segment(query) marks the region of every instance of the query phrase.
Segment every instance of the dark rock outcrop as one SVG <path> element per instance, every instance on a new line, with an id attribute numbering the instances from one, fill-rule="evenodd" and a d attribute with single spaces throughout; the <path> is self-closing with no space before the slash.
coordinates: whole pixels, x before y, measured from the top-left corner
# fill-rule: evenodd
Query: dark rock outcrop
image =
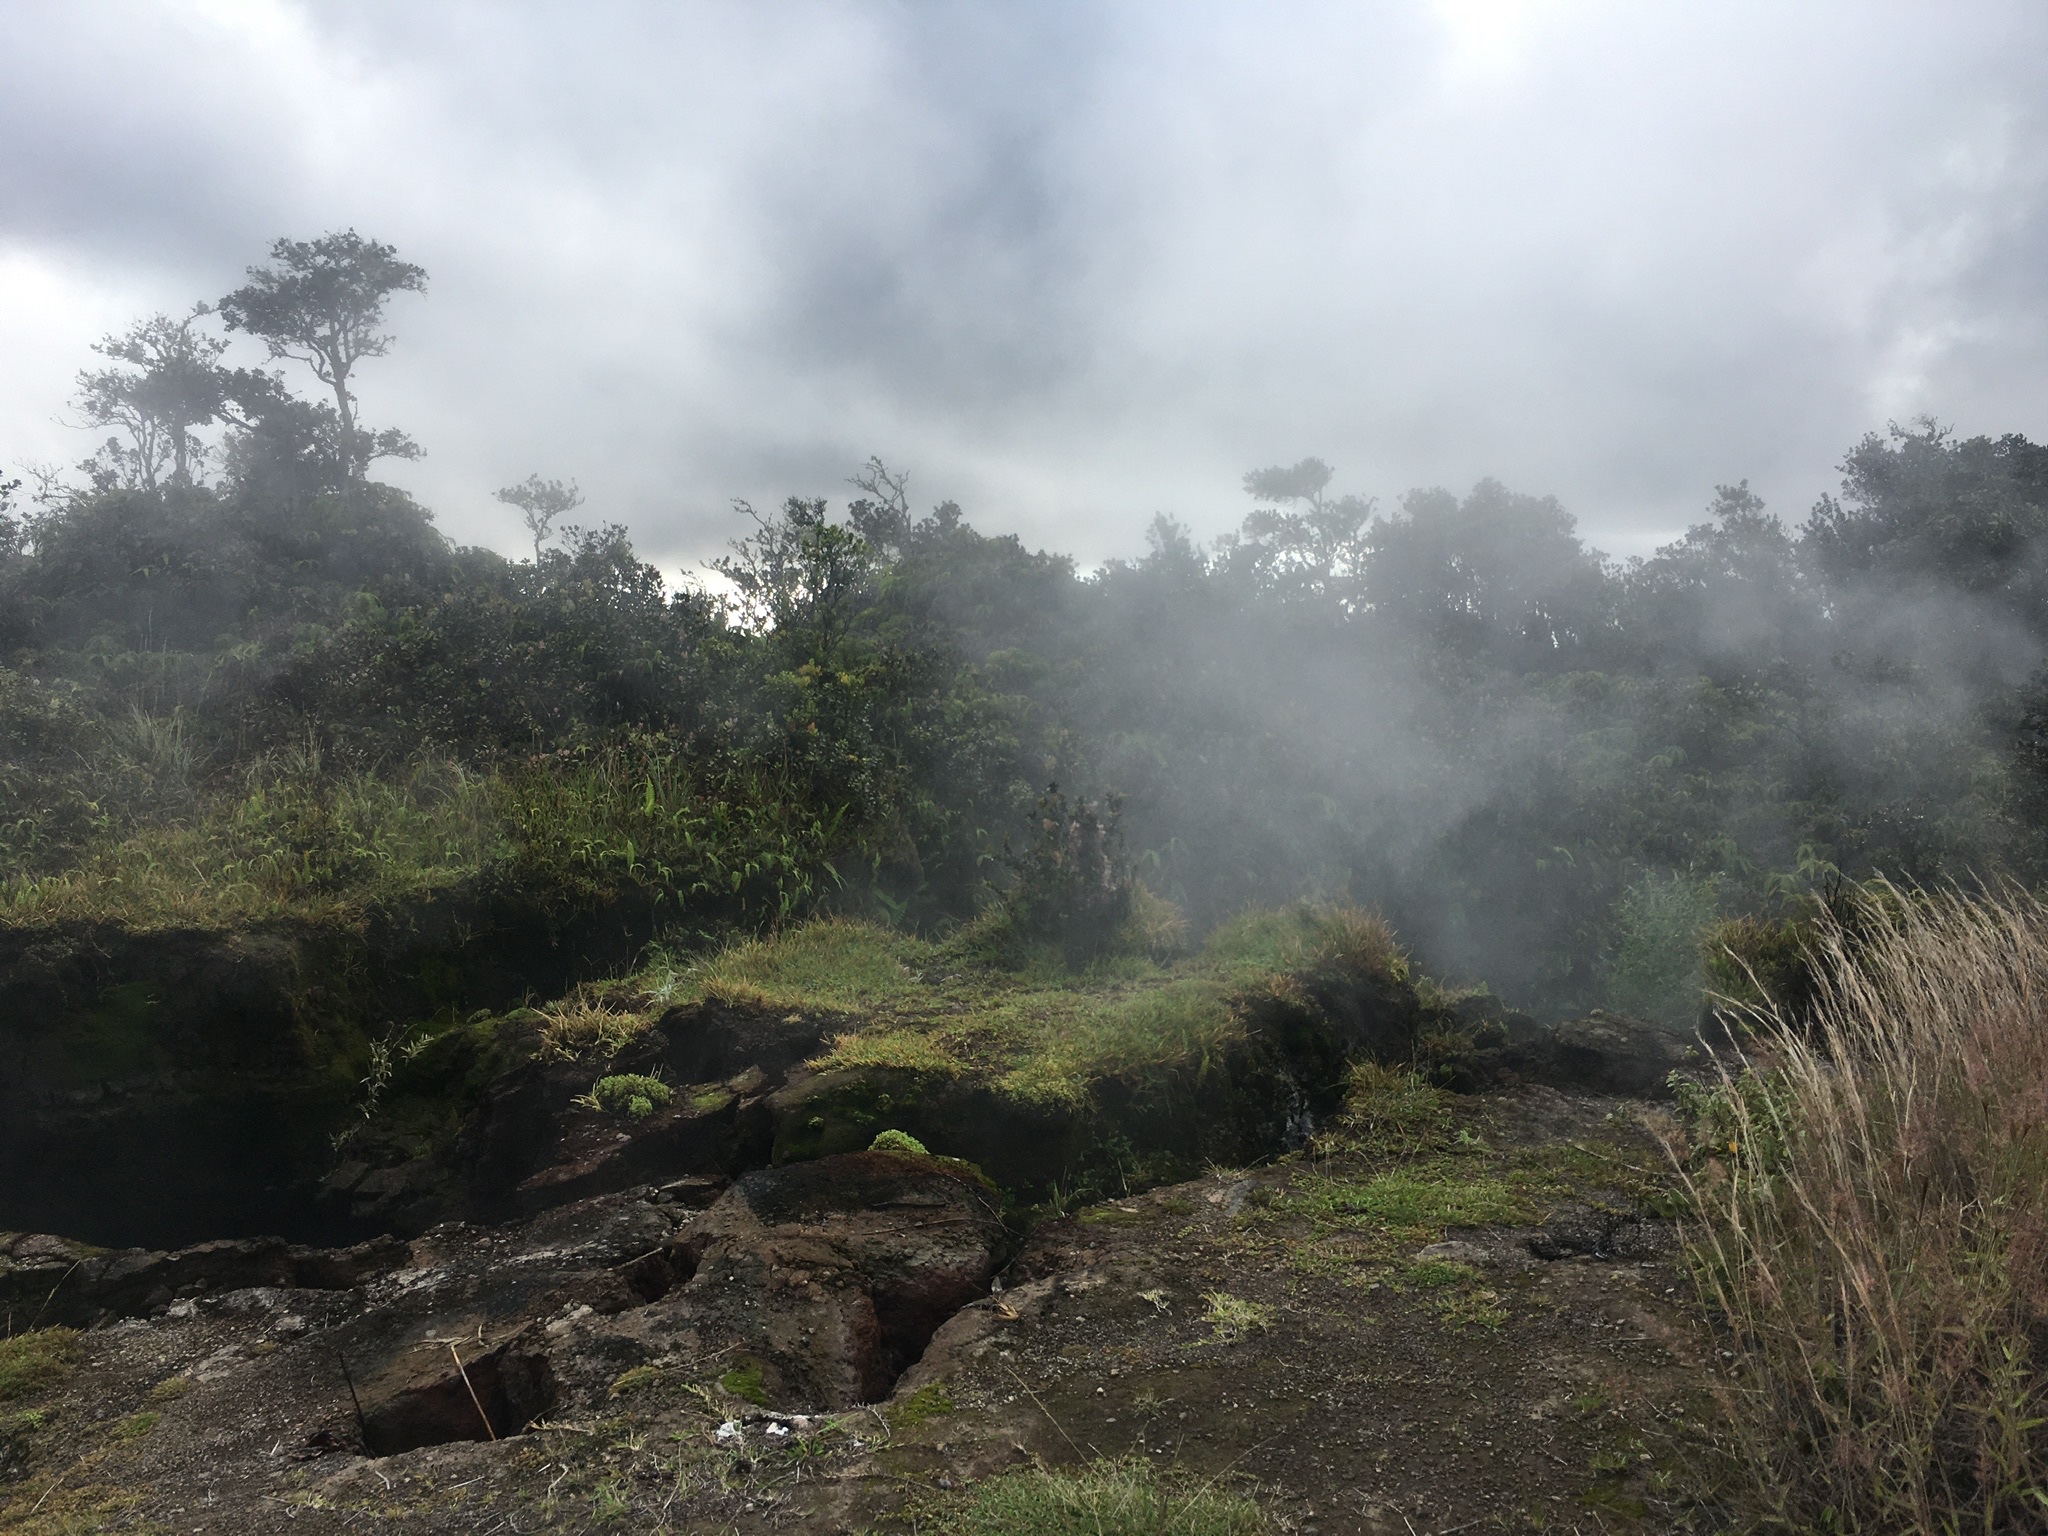
<path id="1" fill-rule="evenodd" d="M 862 1152 L 758 1171 L 741 1179 L 690 1231 L 686 1245 L 696 1257 L 695 1275 L 678 1298 L 690 1322 L 704 1339 L 734 1345 L 760 1367 L 764 1389 L 774 1399 L 831 1409 L 881 1399 L 945 1320 L 969 1301 L 986 1294 L 1007 1245 L 997 1195 L 974 1171 L 941 1160 L 896 1153 Z"/>
<path id="2" fill-rule="evenodd" d="M 1517 1014 L 1482 1020 L 1467 1029 L 1468 1044 L 1438 1064 L 1440 1074 L 1454 1089 L 1469 1092 L 1522 1083 L 1593 1093 L 1653 1098 L 1669 1096 L 1668 1078 L 1692 1058 L 1692 1043 L 1678 1032 L 1650 1022 L 1599 1010 L 1544 1030 Z"/>
<path id="3" fill-rule="evenodd" d="M 107 1317 L 142 1316 L 192 1296 L 251 1288 L 347 1290 L 399 1268 L 407 1260 L 408 1244 L 389 1237 L 342 1249 L 319 1249 L 272 1238 L 218 1240 L 171 1252 L 130 1249 L 107 1251 L 44 1234 L 0 1234 L 0 1307 L 15 1329 L 56 1324 L 85 1326 Z"/>

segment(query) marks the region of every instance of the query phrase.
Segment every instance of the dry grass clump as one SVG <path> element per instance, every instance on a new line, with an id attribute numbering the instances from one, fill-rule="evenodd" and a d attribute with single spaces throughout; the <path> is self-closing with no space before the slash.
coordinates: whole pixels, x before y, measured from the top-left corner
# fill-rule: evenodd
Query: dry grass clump
<path id="1" fill-rule="evenodd" d="M 582 990 L 556 1001 L 542 1012 L 541 1053 L 545 1058 L 571 1060 L 596 1053 L 609 1059 L 648 1028 L 651 1020 Z"/>
<path id="2" fill-rule="evenodd" d="M 2016 890 L 1976 899 L 1877 887 L 1843 921 L 1827 916 L 1815 928 L 1816 1009 L 1804 1028 L 1776 1015 L 1759 1015 L 1760 1042 L 1777 1065 L 1731 1078 L 1691 1103 L 1698 1145 L 1686 1155 L 1686 1180 L 1697 1207 L 1690 1244 L 1705 1295 L 1726 1326 L 1736 1361 L 1729 1386 L 1739 1447 L 1767 1523 L 1840 1532 L 2038 1532 L 2048 1527 L 2048 1058 L 2048 906 Z"/>

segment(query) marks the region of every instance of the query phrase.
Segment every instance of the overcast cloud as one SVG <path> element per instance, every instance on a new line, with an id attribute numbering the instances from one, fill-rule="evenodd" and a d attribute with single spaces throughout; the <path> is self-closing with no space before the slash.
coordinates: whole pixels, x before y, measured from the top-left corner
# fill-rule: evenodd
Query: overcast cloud
<path id="1" fill-rule="evenodd" d="M 1744 477 L 1796 521 L 1862 431 L 1927 412 L 1964 430 L 2048 436 L 2048 8 L 2027 3 L 1271 3 L 484 4 L 8 1 L 0 26 L 0 462 L 76 461 L 91 444 L 59 421 L 91 340 L 145 313 L 223 294 L 273 238 L 353 225 L 430 269 L 430 295 L 393 304 L 396 348 L 360 374 L 366 419 L 411 430 L 430 456 L 392 469 L 456 537 L 516 551 L 522 536 L 489 491 L 533 471 L 581 480 L 593 518 L 621 521 L 669 568 L 714 552 L 735 530 L 728 498 L 833 493 L 869 452 L 910 469 L 918 501 L 958 498 L 978 525 L 1094 559 L 1134 552 L 1155 509 L 1213 536 L 1241 516 L 1243 470 L 1316 453 L 1340 467 L 1339 488 L 1379 495 L 1488 476 L 1564 499 L 1603 548 L 1633 553 L 1681 531 L 1723 481 Z"/>

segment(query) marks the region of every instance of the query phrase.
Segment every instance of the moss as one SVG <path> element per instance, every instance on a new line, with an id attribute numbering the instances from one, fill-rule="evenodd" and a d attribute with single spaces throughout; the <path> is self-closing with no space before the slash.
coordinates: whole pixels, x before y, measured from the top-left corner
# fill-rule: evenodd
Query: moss
<path id="1" fill-rule="evenodd" d="M 1250 914 L 1225 926 L 1200 952 L 1165 968 L 1146 955 L 1126 954 L 1081 970 L 995 964 L 969 935 L 939 945 L 844 919 L 798 925 L 772 938 L 745 941 L 690 967 L 679 985 L 668 969 L 647 988 L 767 1009 L 859 1015 L 862 1027 L 839 1031 L 811 1066 L 821 1073 L 868 1070 L 984 1084 L 1017 1101 L 1086 1106 L 1098 1081 L 1182 1070 L 1208 1072 L 1249 1035 L 1251 993 L 1312 1013 L 1316 1005 L 1301 985 L 1281 986 L 1278 971 L 1348 968 L 1383 979 L 1405 977 L 1405 965 L 1382 922 L 1348 907 L 1300 903 L 1278 912 Z"/>
<path id="2" fill-rule="evenodd" d="M 661 1368 L 651 1365 L 642 1365 L 628 1369 L 615 1378 L 610 1385 L 609 1395 L 614 1398 L 627 1396 L 653 1386 L 662 1380 L 664 1373 Z"/>
<path id="3" fill-rule="evenodd" d="M 922 1157 L 930 1156 L 929 1150 L 923 1142 L 903 1131 L 890 1129 L 878 1133 L 869 1145 L 869 1151 L 894 1151 Z"/>
<path id="4" fill-rule="evenodd" d="M 62 1382 L 76 1368 L 79 1353 L 77 1332 L 68 1328 L 53 1327 L 0 1339 L 0 1402 L 10 1401 L 40 1393 Z"/>
<path id="5" fill-rule="evenodd" d="M 117 1421 L 110 1432 L 117 1440 L 133 1440 L 143 1438 L 153 1431 L 160 1419 L 161 1414 L 153 1410 L 134 1413 Z"/>
<path id="6" fill-rule="evenodd" d="M 633 1119 L 645 1119 L 661 1108 L 667 1107 L 674 1100 L 674 1091 L 659 1079 L 641 1074 L 617 1074 L 601 1078 L 592 1089 L 590 1099 L 598 1108 L 610 1112 L 623 1112 Z"/>
<path id="7" fill-rule="evenodd" d="M 748 1358 L 726 1372 L 719 1378 L 719 1387 L 728 1394 L 758 1406 L 766 1406 L 768 1399 L 761 1363 Z"/>
<path id="8" fill-rule="evenodd" d="M 156 1402 L 167 1402 L 174 1401 L 187 1393 L 193 1387 L 193 1380 L 187 1376 L 179 1375 L 167 1378 L 153 1387 L 148 1395 L 150 1400 Z"/>
<path id="9" fill-rule="evenodd" d="M 951 1414 L 957 1410 L 945 1381 L 935 1381 L 926 1384 L 886 1410 L 886 1416 L 891 1428 L 898 1431 L 912 1428 L 931 1419 Z"/>
<path id="10" fill-rule="evenodd" d="M 877 1068 L 943 1076 L 961 1076 L 971 1071 L 970 1062 L 953 1051 L 942 1036 L 924 1030 L 883 1025 L 875 1029 L 839 1034 L 833 1038 L 831 1049 L 817 1064 L 828 1069 L 851 1068 Z"/>

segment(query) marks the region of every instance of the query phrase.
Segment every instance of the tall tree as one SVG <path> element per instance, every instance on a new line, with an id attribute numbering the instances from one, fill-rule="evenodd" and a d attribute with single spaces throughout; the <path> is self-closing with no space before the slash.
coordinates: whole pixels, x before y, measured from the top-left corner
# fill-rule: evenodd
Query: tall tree
<path id="1" fill-rule="evenodd" d="M 394 429 L 368 435 L 360 426 L 350 379 L 359 360 L 385 355 L 393 338 L 382 331 L 386 303 L 395 293 L 424 293 L 427 275 L 422 267 L 398 259 L 395 247 L 362 238 L 353 228 L 311 241 L 276 240 L 271 249 L 272 266 L 248 268 L 249 283 L 223 298 L 218 309 L 227 325 L 263 339 L 272 358 L 304 362 L 334 393 L 342 471 L 350 483 L 362 478 L 370 461 L 379 457 L 418 457 L 418 446 Z"/>
<path id="2" fill-rule="evenodd" d="M 194 431 L 220 418 L 226 384 L 219 361 L 227 342 L 195 330 L 195 322 L 212 312 L 202 304 L 181 320 L 160 313 L 136 324 L 125 335 L 104 337 L 93 349 L 120 366 L 80 371 L 75 405 L 93 428 L 118 427 L 129 436 L 126 447 L 115 438 L 88 464 L 97 477 L 126 481 L 154 491 L 166 472 L 173 485 L 192 485 L 207 450 Z"/>
<path id="3" fill-rule="evenodd" d="M 503 488 L 494 493 L 496 499 L 519 510 L 533 540 L 535 569 L 540 565 L 542 546 L 559 518 L 583 503 L 583 496 L 574 481 L 565 484 L 559 480 L 543 480 L 536 472 L 517 485 Z"/>

